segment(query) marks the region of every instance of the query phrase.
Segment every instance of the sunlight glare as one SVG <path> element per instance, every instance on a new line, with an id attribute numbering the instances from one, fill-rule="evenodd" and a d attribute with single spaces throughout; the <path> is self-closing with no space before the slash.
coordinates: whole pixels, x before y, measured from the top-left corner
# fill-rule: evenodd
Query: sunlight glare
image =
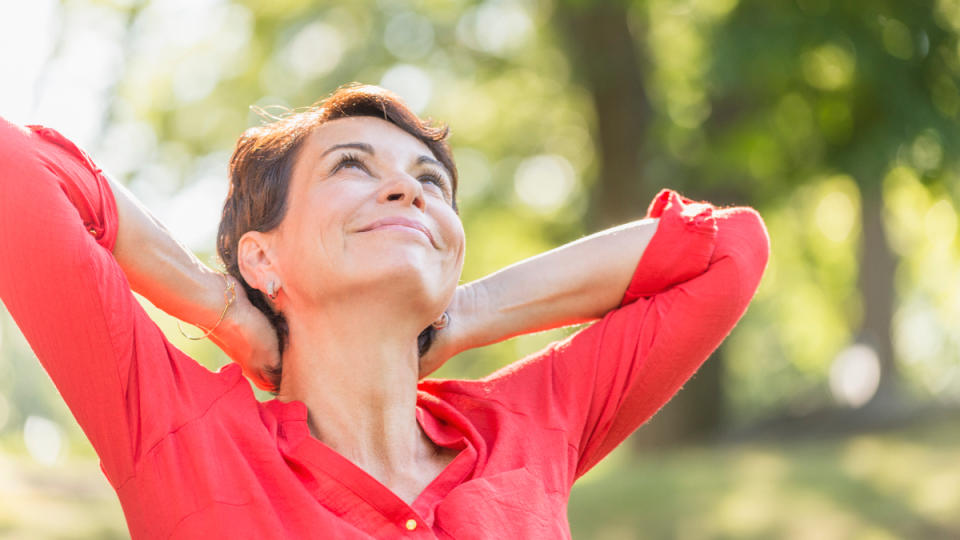
<path id="1" fill-rule="evenodd" d="M 846 348 L 837 355 L 830 369 L 829 382 L 832 394 L 837 401 L 853 408 L 859 408 L 868 402 L 876 392 L 879 386 L 881 369 L 879 359 L 875 351 L 870 346 L 859 343 Z"/>
<path id="2" fill-rule="evenodd" d="M 845 88 L 850 85 L 854 77 L 856 65 L 855 56 L 846 48 L 834 43 L 827 43 L 804 54 L 802 65 L 805 78 L 810 85 L 821 90 L 837 90 Z"/>
<path id="3" fill-rule="evenodd" d="M 900 357 L 908 364 L 913 364 L 936 357 L 942 353 L 944 345 L 944 336 L 940 327 L 934 307 L 924 300 L 907 298 L 897 311 L 894 318 L 893 343 Z"/>
<path id="4" fill-rule="evenodd" d="M 402 12 L 393 16 L 387 24 L 384 33 L 384 44 L 391 54 L 400 59 L 409 61 L 418 59 L 430 52 L 434 45 L 434 31 L 430 19 L 412 12 Z"/>
<path id="5" fill-rule="evenodd" d="M 23 124 L 35 121 L 31 116 L 37 96 L 37 80 L 42 74 L 45 60 L 51 52 L 58 14 L 57 2 L 51 0 L 28 2 L 17 2 L 4 6 L 4 16 L 0 18 L 0 51 L 16 51 L 16 54 L 0 54 L 0 73 L 6 74 L 0 88 L 0 115 L 11 122 Z"/>
<path id="6" fill-rule="evenodd" d="M 173 72 L 172 81 L 172 90 L 177 101 L 182 104 L 196 102 L 208 96 L 215 88 L 221 77 L 219 70 L 220 63 L 216 59 L 204 54 L 191 54 L 178 63 Z"/>
<path id="7" fill-rule="evenodd" d="M 489 188 L 492 177 L 491 165 L 485 154 L 479 150 L 467 147 L 457 147 L 454 152 L 459 173 L 458 198 L 462 200 L 469 200 L 483 194 Z"/>
<path id="8" fill-rule="evenodd" d="M 554 154 L 543 154 L 526 159 L 520 163 L 515 174 L 515 190 L 521 201 L 536 210 L 545 213 L 552 213 L 566 204 L 574 189 L 576 180 L 575 172 L 571 164 L 564 157 Z"/>
<path id="9" fill-rule="evenodd" d="M 24 442 L 28 452 L 37 462 L 49 466 L 55 464 L 60 456 L 63 445 L 61 429 L 58 424 L 46 418 L 32 415 L 27 417 L 23 429 Z"/>
<path id="10" fill-rule="evenodd" d="M 489 0 L 466 11 L 457 25 L 457 35 L 460 41 L 471 48 L 495 55 L 504 56 L 514 52 L 524 46 L 533 27 L 530 17 L 520 5 L 500 0 Z"/>
<path id="11" fill-rule="evenodd" d="M 397 64 L 385 72 L 379 84 L 399 95 L 414 112 L 418 114 L 422 113 L 430 101 L 432 95 L 433 83 L 429 75 L 422 69 L 412 65 L 404 64 Z"/>
<path id="12" fill-rule="evenodd" d="M 848 239 L 856 218 L 854 205 L 847 194 L 841 191 L 833 191 L 822 198 L 815 209 L 815 222 L 819 230 L 826 238 L 835 243 L 843 243 Z"/>
<path id="13" fill-rule="evenodd" d="M 10 405 L 9 401 L 3 393 L 0 393 L 0 431 L 2 431 L 6 425 L 10 417 Z"/>
<path id="14" fill-rule="evenodd" d="M 161 217 L 162 221 L 167 224 L 174 236 L 194 251 L 212 251 L 214 247 L 220 216 L 229 185 L 226 168 L 228 157 L 220 153 L 213 153 L 197 160 L 197 170 L 191 175 L 192 180 L 170 200 Z"/>
<path id="15" fill-rule="evenodd" d="M 337 29 L 331 25 L 318 21 L 310 24 L 301 29 L 288 45 L 283 53 L 283 57 L 288 66 L 296 73 L 306 79 L 316 78 L 331 71 L 340 63 L 344 50 L 343 41 Z"/>
<path id="16" fill-rule="evenodd" d="M 957 232 L 958 220 L 956 212 L 949 199 L 945 198 L 933 204 L 928 210 L 925 215 L 924 222 L 927 240 L 931 245 L 949 247 L 953 242 Z"/>

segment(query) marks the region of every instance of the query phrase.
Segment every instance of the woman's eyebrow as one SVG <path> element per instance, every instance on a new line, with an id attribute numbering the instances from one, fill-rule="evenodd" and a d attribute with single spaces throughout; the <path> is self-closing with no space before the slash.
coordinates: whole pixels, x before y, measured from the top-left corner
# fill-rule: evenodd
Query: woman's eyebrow
<path id="1" fill-rule="evenodd" d="M 442 163 L 435 159 L 431 157 L 424 155 L 420 155 L 416 161 L 416 165 L 424 164 L 428 164 L 433 165 L 439 168 L 445 172 L 449 175 L 449 172 L 446 167 Z"/>
<path id="2" fill-rule="evenodd" d="M 373 147 L 367 143 L 357 142 L 351 142 L 349 143 L 343 143 L 334 145 L 330 147 L 321 154 L 321 158 L 338 149 L 349 148 L 356 149 L 367 153 L 371 155 L 375 154 Z"/>

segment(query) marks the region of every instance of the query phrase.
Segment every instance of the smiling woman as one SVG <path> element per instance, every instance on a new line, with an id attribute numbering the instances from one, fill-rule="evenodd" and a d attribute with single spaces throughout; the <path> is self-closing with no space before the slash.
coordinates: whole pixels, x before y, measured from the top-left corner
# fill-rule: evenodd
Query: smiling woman
<path id="1" fill-rule="evenodd" d="M 733 328 L 755 293 L 770 247 L 762 220 L 751 208 L 719 208 L 663 189 L 640 219 L 570 243 L 464 285 L 459 284 L 466 242 L 456 205 L 457 173 L 445 141 L 447 130 L 421 121 L 396 97 L 379 87 L 345 86 L 317 106 L 243 133 L 231 161 L 231 182 L 217 244 L 229 274 L 221 275 L 200 264 L 121 186 L 109 181 L 86 154 L 52 128 L 0 124 L 0 296 L 101 458 L 101 468 L 117 492 L 133 538 L 263 537 L 278 538 L 570 538 L 565 509 L 572 484 L 664 405 Z M 459 352 L 521 334 L 588 321 L 596 323 L 479 381 L 421 379 Z M 131 288 L 174 316 L 210 329 L 208 334 L 236 362 L 213 374 L 170 344 L 132 296 Z M 258 403 L 243 374 L 260 387 L 275 390 L 275 399 Z"/>
<path id="2" fill-rule="evenodd" d="M 338 142 L 322 148 L 307 144 L 313 131 L 320 126 L 335 120 L 354 117 L 382 118 L 420 141 L 427 149 L 416 156 L 417 174 L 433 183 L 432 189 L 442 191 L 445 199 L 454 212 L 458 212 L 456 197 L 458 177 L 450 149 L 446 142 L 448 128 L 428 124 L 409 111 L 396 96 L 382 88 L 365 85 L 346 85 L 328 98 L 305 111 L 294 114 L 271 124 L 248 129 L 240 138 L 230 163 L 231 186 L 224 208 L 217 240 L 218 253 L 228 272 L 241 282 L 251 303 L 266 315 L 276 330 L 280 353 L 284 350 L 288 337 L 287 321 L 281 312 L 277 311 L 260 291 L 250 286 L 241 274 L 237 250 L 241 236 L 248 231 L 268 232 L 279 226 L 288 209 L 288 193 L 295 163 L 301 153 L 308 153 L 302 159 L 309 162 L 308 171 L 319 176 L 319 167 L 327 164 L 330 175 L 370 175 L 369 168 L 355 151 L 365 154 L 369 160 L 376 158 L 376 149 L 372 144 L 360 141 Z M 434 334 L 434 326 L 428 326 L 418 336 L 418 351 L 421 356 L 430 348 Z M 264 370 L 272 386 L 278 387 L 281 379 L 281 367 Z M 313 153 L 302 150 L 306 145 Z"/>

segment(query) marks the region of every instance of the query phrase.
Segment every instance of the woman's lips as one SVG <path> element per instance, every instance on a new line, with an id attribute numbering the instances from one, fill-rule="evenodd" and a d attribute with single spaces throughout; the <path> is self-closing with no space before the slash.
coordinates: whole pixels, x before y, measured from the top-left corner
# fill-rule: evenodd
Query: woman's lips
<path id="1" fill-rule="evenodd" d="M 376 229 L 383 228 L 392 228 L 409 229 L 414 230 L 424 235 L 433 246 L 437 247 L 429 228 L 421 223 L 409 219 L 397 217 L 389 217 L 374 222 L 363 228 L 360 232 L 365 232 Z"/>

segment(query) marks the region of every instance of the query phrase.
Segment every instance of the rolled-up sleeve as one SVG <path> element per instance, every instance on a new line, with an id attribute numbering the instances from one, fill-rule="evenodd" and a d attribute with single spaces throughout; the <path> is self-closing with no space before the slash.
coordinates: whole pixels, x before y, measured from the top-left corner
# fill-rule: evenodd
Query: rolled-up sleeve
<path id="1" fill-rule="evenodd" d="M 487 382 L 495 386 L 500 400 L 509 400 L 512 409 L 525 410 L 539 423 L 565 430 L 576 457 L 571 460 L 570 479 L 580 477 L 655 413 L 681 388 L 737 324 L 755 293 L 768 260 L 769 241 L 763 221 L 756 211 L 748 207 L 718 208 L 708 203 L 691 201 L 670 190 L 663 190 L 650 205 L 646 217 L 659 218 L 658 228 L 641 257 L 619 307 L 607 313 L 601 320 L 491 376 Z"/>
<path id="2" fill-rule="evenodd" d="M 213 378 L 213 374 L 172 346 L 135 299 L 124 274 L 111 253 L 118 234 L 118 215 L 114 196 L 105 177 L 88 156 L 55 130 L 38 126 L 20 127 L 0 119 L 0 297 L 99 455 L 104 472 L 115 487 L 133 473 L 138 457 L 202 406 L 203 397 L 185 390 L 200 388 L 201 377 Z"/>

